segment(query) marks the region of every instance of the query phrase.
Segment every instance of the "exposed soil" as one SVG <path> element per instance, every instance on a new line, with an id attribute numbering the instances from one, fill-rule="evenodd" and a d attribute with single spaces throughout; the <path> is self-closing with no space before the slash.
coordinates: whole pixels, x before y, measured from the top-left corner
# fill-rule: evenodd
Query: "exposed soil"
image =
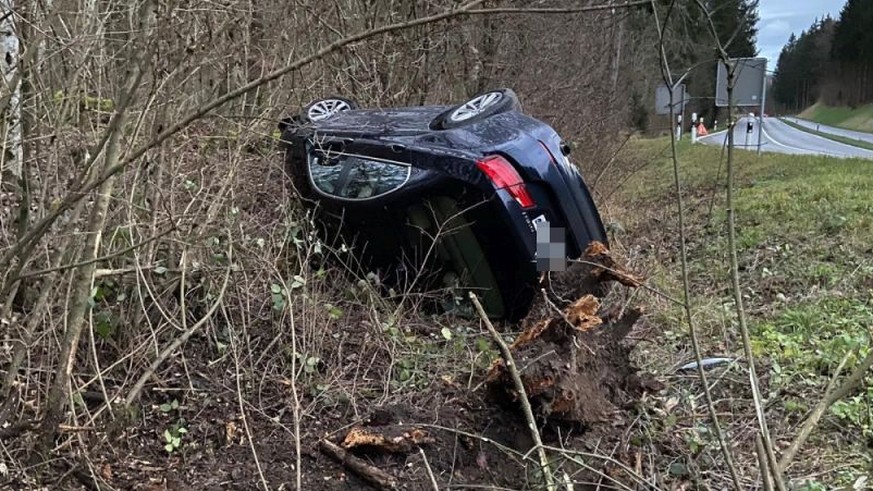
<path id="1" fill-rule="evenodd" d="M 369 483 L 318 449 L 322 439 L 327 439 L 395 480 L 397 490 L 433 490 L 433 478 L 442 490 L 466 484 L 511 489 L 537 489 L 540 482 L 530 455 L 532 440 L 517 403 L 518 396 L 502 358 L 488 370 L 477 370 L 469 381 L 433 377 L 425 388 L 399 397 L 373 397 L 370 404 L 317 397 L 297 387 L 301 399 L 300 444 L 301 490 L 371 489 Z M 163 388 L 143 396 L 149 400 L 132 425 L 85 432 L 72 446 L 82 449 L 78 466 L 60 465 L 51 489 L 120 489 L 143 490 L 262 489 L 265 480 L 270 489 L 297 489 L 293 396 L 289 379 L 263 374 L 257 400 L 244 401 L 246 419 L 242 419 L 234 371 L 210 361 L 209 353 L 186 350 L 187 377 L 181 373 L 161 384 Z M 603 274 L 603 279 L 616 279 L 617 265 L 609 261 L 607 270 L 589 265 L 552 276 L 552 290 L 557 299 L 571 292 L 580 295 L 574 303 L 540 299 L 520 326 L 524 329 L 511 347 L 547 445 L 591 451 L 605 444 L 621 449 L 612 455 L 613 463 L 592 462 L 596 472 L 579 468 L 570 462 L 557 460 L 555 465 L 579 483 L 601 481 L 601 473 L 616 473 L 616 462 L 637 467 L 624 431 L 636 401 L 646 391 L 660 391 L 660 384 L 639 375 L 629 359 L 633 346 L 626 341 L 641 312 L 604 308 L 600 299 L 583 290 L 603 290 L 590 275 Z M 171 453 L 164 450 L 164 431 L 174 425 L 185 427 L 184 444 Z M 30 482 L 6 481 L 10 489 L 32 489 Z M 588 258 L 602 263 L 609 253 L 600 249 Z M 177 409 L 159 406 L 177 399 Z"/>

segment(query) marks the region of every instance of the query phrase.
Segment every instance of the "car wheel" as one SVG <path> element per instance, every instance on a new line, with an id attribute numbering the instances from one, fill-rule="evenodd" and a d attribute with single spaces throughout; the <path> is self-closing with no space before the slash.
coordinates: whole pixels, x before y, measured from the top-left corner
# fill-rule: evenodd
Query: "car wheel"
<path id="1" fill-rule="evenodd" d="M 356 109 L 359 107 L 357 103 L 349 99 L 341 97 L 330 97 L 322 99 L 316 100 L 305 107 L 303 113 L 304 117 L 310 122 L 313 122 L 325 120 L 340 112 Z"/>
<path id="2" fill-rule="evenodd" d="M 500 113 L 520 108 L 520 104 L 516 95 L 511 89 L 497 89 L 482 93 L 459 105 L 453 107 L 435 118 L 431 126 L 435 129 L 451 129 L 474 123 Z"/>

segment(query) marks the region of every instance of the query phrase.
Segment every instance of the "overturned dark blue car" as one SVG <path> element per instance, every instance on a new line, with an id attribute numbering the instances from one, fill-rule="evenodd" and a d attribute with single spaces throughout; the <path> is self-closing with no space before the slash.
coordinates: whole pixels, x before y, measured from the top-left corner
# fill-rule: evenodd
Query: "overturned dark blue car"
<path id="1" fill-rule="evenodd" d="M 580 257 L 592 240 L 607 244 L 605 231 L 595 203 L 579 171 L 568 159 L 569 147 L 549 125 L 523 114 L 516 95 L 509 89 L 487 91 L 459 105 L 361 109 L 352 100 L 336 97 L 315 101 L 298 114 L 280 122 L 289 180 L 307 207 L 313 210 L 325 242 L 350 247 L 362 270 L 376 272 L 382 284 L 427 291 L 476 292 L 490 316 L 513 320 L 525 315 L 539 289 L 538 283 L 541 272 L 563 268 L 568 258 Z"/>

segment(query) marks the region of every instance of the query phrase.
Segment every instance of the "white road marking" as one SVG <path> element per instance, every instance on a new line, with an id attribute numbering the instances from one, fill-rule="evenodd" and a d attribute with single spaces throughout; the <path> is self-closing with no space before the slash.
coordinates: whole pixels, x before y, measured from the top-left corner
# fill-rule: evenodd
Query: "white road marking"
<path id="1" fill-rule="evenodd" d="M 811 137 L 817 138 L 824 141 L 830 145 L 836 145 L 845 147 L 853 151 L 857 151 L 858 149 L 862 149 L 864 148 L 848 144 L 831 139 L 806 131 L 800 130 L 793 127 L 791 128 L 797 131 L 800 131 Z M 792 127 L 786 123 L 780 119 L 780 121 L 790 127 Z"/>
<path id="2" fill-rule="evenodd" d="M 800 152 L 804 154 L 810 154 L 810 149 L 804 149 L 783 144 L 774 139 L 764 128 L 762 123 L 759 129 L 766 138 L 771 142 L 781 147 Z M 833 155 L 827 152 L 821 152 L 830 155 Z"/>
<path id="3" fill-rule="evenodd" d="M 759 135 L 751 135 L 755 141 L 760 137 L 762 142 L 762 151 L 777 152 L 792 154 L 813 155 L 819 155 L 834 158 L 873 158 L 873 153 L 863 148 L 835 141 L 795 128 L 779 118 L 766 118 L 764 124 L 758 125 Z M 727 144 L 727 138 L 722 139 L 727 129 L 699 139 L 701 143 L 712 145 L 716 144 L 723 146 Z M 736 136 L 740 130 L 742 122 L 749 118 L 742 118 L 734 125 L 735 148 L 741 148 L 751 151 L 757 147 L 757 140 L 748 146 L 736 143 L 743 141 L 743 136 Z M 771 133 L 786 137 L 792 143 L 797 142 L 804 145 L 804 147 L 796 146 L 778 140 L 773 137 Z M 767 124 L 771 124 L 770 132 L 764 128 Z M 811 136 L 816 138 L 807 138 Z"/>

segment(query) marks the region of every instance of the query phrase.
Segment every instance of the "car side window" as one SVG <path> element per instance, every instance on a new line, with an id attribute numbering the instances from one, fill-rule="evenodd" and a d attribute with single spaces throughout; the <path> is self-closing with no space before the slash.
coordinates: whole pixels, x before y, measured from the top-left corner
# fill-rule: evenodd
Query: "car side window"
<path id="1" fill-rule="evenodd" d="M 308 154 L 308 166 L 312 182 L 319 191 L 325 194 L 349 200 L 365 200 L 382 196 L 402 187 L 410 177 L 411 167 L 406 163 L 353 154 L 322 151 L 318 149 L 312 149 Z"/>

